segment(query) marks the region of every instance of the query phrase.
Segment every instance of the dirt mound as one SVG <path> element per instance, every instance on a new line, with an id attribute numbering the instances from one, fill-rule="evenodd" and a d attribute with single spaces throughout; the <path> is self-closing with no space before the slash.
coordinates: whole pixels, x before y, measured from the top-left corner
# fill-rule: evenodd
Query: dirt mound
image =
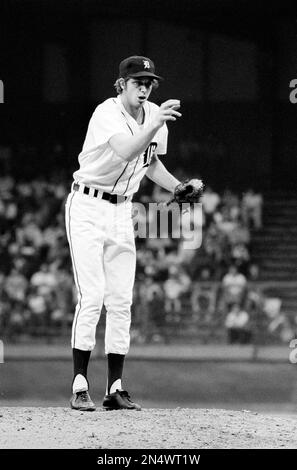
<path id="1" fill-rule="evenodd" d="M 41 407 L 1 407 L 0 412 L 0 449 L 16 448 L 20 449 L 51 448 L 120 449 L 187 449 L 246 448 L 296 448 L 297 436 L 297 425 L 296 418 L 273 415 L 269 416 L 247 411 L 234 411 L 218 409 L 186 409 L 182 408 L 168 409 L 146 409 L 140 412 L 130 411 L 113 411 L 107 412 L 100 409 L 94 412 L 78 412 L 67 408 Z"/>

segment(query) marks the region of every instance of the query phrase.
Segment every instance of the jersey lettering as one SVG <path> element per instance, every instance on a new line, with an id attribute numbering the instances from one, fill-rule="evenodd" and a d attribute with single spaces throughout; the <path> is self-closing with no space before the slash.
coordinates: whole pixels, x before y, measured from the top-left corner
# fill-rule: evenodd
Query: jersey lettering
<path id="1" fill-rule="evenodd" d="M 148 167 L 150 164 L 152 157 L 153 154 L 157 147 L 157 143 L 156 142 L 152 142 L 145 151 L 143 155 L 143 167 Z"/>

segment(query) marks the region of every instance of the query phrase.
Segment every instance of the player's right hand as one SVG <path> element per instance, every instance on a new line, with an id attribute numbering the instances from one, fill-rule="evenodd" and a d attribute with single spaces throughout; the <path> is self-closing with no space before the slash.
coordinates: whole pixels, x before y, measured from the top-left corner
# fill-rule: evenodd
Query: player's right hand
<path id="1" fill-rule="evenodd" d="M 161 127 L 166 121 L 176 121 L 177 117 L 181 117 L 182 115 L 181 113 L 176 110 L 180 108 L 180 100 L 173 99 L 170 99 L 161 104 L 159 111 L 155 119 L 155 124 L 156 122 L 157 127 Z"/>

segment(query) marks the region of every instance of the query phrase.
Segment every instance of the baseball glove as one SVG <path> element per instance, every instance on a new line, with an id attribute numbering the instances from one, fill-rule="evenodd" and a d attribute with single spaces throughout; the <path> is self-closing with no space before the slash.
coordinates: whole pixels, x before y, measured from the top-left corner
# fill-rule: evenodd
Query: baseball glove
<path id="1" fill-rule="evenodd" d="M 176 186 L 174 191 L 173 198 L 166 204 L 169 205 L 172 203 L 177 203 L 180 207 L 184 203 L 192 204 L 195 203 L 199 203 L 204 189 L 204 185 L 202 181 L 198 179 L 192 179 L 190 180 L 186 180 L 182 182 Z"/>

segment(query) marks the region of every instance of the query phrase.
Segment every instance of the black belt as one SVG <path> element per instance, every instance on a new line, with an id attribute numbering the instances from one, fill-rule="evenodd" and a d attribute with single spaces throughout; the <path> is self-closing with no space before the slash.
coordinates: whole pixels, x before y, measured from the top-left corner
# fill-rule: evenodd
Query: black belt
<path id="1" fill-rule="evenodd" d="M 115 204 L 123 202 L 128 199 L 128 196 L 119 195 L 115 194 L 111 194 L 106 192 L 101 192 L 100 193 L 98 189 L 94 189 L 93 193 L 93 197 L 97 197 L 96 198 L 100 195 L 102 199 L 108 201 L 113 204 Z M 91 196 L 90 192 L 91 188 L 87 186 L 84 186 L 83 193 Z M 78 183 L 74 183 L 73 186 L 73 190 L 75 191 L 79 191 L 79 187 L 80 187 Z"/>

